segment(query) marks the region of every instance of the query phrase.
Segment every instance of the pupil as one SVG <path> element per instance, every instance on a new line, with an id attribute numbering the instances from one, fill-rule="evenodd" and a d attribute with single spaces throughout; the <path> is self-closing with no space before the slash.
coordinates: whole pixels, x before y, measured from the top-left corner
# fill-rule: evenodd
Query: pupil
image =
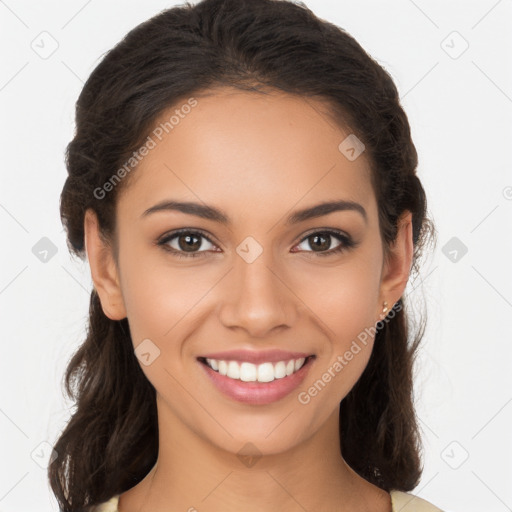
<path id="1" fill-rule="evenodd" d="M 179 243 L 180 249 L 186 250 L 189 249 L 199 249 L 201 244 L 199 237 L 191 235 L 183 235 L 179 237 Z M 186 244 L 182 244 L 181 242 L 184 238 L 185 239 L 187 240 Z M 192 239 L 196 239 L 196 243 L 190 243 L 191 238 Z"/>

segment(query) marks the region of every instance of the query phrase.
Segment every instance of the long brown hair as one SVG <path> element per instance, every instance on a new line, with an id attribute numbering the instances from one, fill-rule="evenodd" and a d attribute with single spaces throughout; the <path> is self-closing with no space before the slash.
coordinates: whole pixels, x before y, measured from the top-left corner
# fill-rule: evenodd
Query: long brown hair
<path id="1" fill-rule="evenodd" d="M 84 212 L 91 207 L 97 214 L 103 239 L 110 243 L 114 231 L 116 197 L 137 169 L 103 198 L 96 193 L 147 138 L 159 114 L 182 99 L 224 85 L 255 91 L 266 88 L 323 100 L 341 125 L 347 126 L 366 145 L 365 154 L 372 168 L 372 183 L 378 203 L 379 224 L 385 251 L 396 238 L 398 218 L 406 211 L 412 212 L 414 251 L 412 273 L 418 273 L 420 256 L 427 240 L 434 238 L 435 227 L 426 215 L 426 196 L 416 172 L 417 156 L 406 114 L 400 104 L 398 92 L 390 75 L 344 30 L 315 16 L 307 7 L 284 0 L 204 0 L 194 5 L 188 3 L 163 11 L 131 30 L 102 60 L 89 77 L 76 103 L 76 132 L 66 151 L 67 177 L 61 195 L 60 211 L 71 253 L 84 259 Z M 128 321 L 112 321 L 103 313 L 97 292 L 92 290 L 86 338 L 68 364 L 64 381 L 67 394 L 77 405 L 54 447 L 59 456 L 48 465 L 48 480 L 63 512 L 84 510 L 125 491 L 141 481 L 157 461 L 158 435 L 155 390 L 143 373 L 133 350 Z M 422 474 L 420 434 L 413 403 L 413 362 L 424 331 L 424 321 L 412 336 L 406 302 L 402 297 L 391 321 L 378 330 L 372 355 L 360 379 L 340 404 L 340 435 L 343 458 L 359 475 L 383 489 L 413 490 Z"/>

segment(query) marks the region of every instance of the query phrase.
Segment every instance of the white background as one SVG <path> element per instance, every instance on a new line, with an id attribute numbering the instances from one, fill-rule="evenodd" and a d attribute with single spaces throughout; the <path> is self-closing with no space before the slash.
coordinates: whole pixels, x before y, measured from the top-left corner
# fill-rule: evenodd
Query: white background
<path id="1" fill-rule="evenodd" d="M 512 510 L 512 394 L 510 321 L 512 310 L 512 137 L 512 5 L 509 0 L 455 1 L 359 1 L 311 0 L 305 3 L 319 16 L 347 30 L 396 80 L 420 158 L 419 172 L 428 196 L 429 212 L 438 228 L 438 245 L 424 262 L 422 281 L 408 287 L 408 298 L 428 314 L 428 326 L 418 361 L 416 380 L 417 407 L 424 435 L 424 474 L 414 493 L 451 512 L 503 512 Z M 67 362 L 84 337 L 91 283 L 88 265 L 70 258 L 58 212 L 59 197 L 65 178 L 64 151 L 74 132 L 74 105 L 85 80 L 104 54 L 132 28 L 175 2 L 155 1 L 0 1 L 0 33 L 1 47 L 0 92 L 2 156 L 0 198 L 1 254 L 0 295 L 1 334 L 0 439 L 0 512 L 58 510 L 46 480 L 44 460 L 68 418 L 71 405 L 64 400 L 60 386 Z M 57 247 L 57 253 L 44 263 L 31 250 L 45 236 Z M 469 252 L 453 261 L 443 253 L 453 250 L 452 243 L 464 244 Z M 44 37 L 45 49 L 58 44 L 56 51 L 44 60 L 34 50 Z"/>

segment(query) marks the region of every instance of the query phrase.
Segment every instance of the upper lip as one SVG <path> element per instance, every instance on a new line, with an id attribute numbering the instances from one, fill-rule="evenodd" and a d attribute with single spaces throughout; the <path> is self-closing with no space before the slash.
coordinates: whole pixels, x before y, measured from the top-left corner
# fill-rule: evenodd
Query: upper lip
<path id="1" fill-rule="evenodd" d="M 262 350 L 248 350 L 238 349 L 240 350 L 235 350 L 212 353 L 201 356 L 202 358 L 229 361 L 229 360 L 247 362 L 258 364 L 266 362 L 271 362 L 288 361 L 291 359 L 296 359 L 305 358 L 314 355 L 302 352 L 295 352 L 276 349 Z"/>

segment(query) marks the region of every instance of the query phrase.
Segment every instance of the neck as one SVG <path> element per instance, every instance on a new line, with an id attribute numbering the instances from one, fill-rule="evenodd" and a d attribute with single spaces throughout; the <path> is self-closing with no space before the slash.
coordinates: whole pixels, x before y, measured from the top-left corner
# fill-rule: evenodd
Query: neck
<path id="1" fill-rule="evenodd" d="M 235 453 L 222 449 L 196 434 L 193 429 L 176 418 L 164 402 L 157 396 L 159 427 L 159 450 L 157 463 L 139 484 L 120 496 L 119 512 L 160 512 L 172 510 L 195 511 L 254 512 L 264 510 L 268 512 L 295 512 L 305 510 L 318 510 L 357 511 L 372 510 L 369 505 L 375 497 L 389 501 L 390 496 L 360 477 L 345 462 L 340 452 L 339 429 L 339 409 L 335 410 L 321 428 L 306 441 L 285 452 L 261 455 L 256 452 L 249 453 L 254 446 L 249 444 Z M 386 507 L 379 510 L 391 510 Z"/>

